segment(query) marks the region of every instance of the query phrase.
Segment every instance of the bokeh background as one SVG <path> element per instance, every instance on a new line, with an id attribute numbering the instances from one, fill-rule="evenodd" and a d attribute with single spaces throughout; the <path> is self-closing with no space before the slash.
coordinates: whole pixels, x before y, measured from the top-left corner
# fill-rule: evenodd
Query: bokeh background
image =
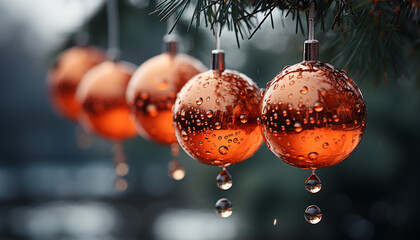
<path id="1" fill-rule="evenodd" d="M 178 158 L 186 170 L 186 178 L 178 183 L 167 176 L 167 164 L 172 158 L 169 148 L 153 144 L 139 137 L 123 143 L 130 168 L 127 191 L 117 191 L 114 186 L 116 176 L 114 170 L 112 143 L 93 136 L 85 140 L 81 149 L 78 139 L 81 130 L 77 125 L 59 117 L 52 111 L 46 87 L 46 73 L 58 53 L 74 44 L 74 38 L 87 18 L 91 44 L 105 49 L 107 45 L 106 11 L 102 0 L 0 0 L 0 153 L 0 239 L 87 240 L 140 239 L 172 240 L 181 239 L 361 239 L 420 239 L 418 223 L 420 196 L 419 186 L 420 152 L 420 91 L 417 79 L 388 79 L 387 84 L 376 86 L 368 80 L 358 81 L 357 76 L 352 76 L 364 93 L 368 109 L 368 122 L 365 136 L 357 149 L 348 159 L 336 166 L 317 171 L 323 183 L 323 190 L 314 196 L 305 191 L 304 182 L 311 172 L 292 167 L 279 160 L 263 145 L 254 157 L 229 169 L 234 179 L 234 186 L 227 193 L 215 187 L 215 178 L 221 169 L 197 163 L 184 153 Z M 222 48 L 226 50 L 227 67 L 245 73 L 262 87 L 287 65 L 301 61 L 304 35 L 295 33 L 295 24 L 277 14 L 274 19 L 277 24 L 273 30 L 267 22 L 251 40 L 241 41 L 241 49 L 237 48 L 234 33 L 224 32 L 222 36 Z M 166 26 L 156 15 L 151 15 L 156 2 L 147 0 L 119 0 L 122 58 L 138 65 L 161 52 Z M 186 31 L 191 15 L 187 12 L 179 24 L 178 31 L 181 37 L 181 51 L 194 56 L 209 65 L 210 53 L 215 44 L 209 29 Z M 227 197 L 233 202 L 234 214 L 226 219 L 221 219 L 214 212 L 214 204 L 220 197 Z M 303 212 L 309 204 L 316 204 L 323 210 L 323 218 L 320 224 L 312 226 L 304 221 Z M 328 49 L 321 41 L 321 60 L 330 62 Z M 320 38 L 337 38 L 337 34 L 319 32 Z"/>

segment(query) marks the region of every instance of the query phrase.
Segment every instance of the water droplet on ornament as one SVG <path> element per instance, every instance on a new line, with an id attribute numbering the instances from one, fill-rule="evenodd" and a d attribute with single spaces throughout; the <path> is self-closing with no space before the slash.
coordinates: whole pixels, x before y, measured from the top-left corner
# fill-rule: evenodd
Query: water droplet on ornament
<path id="1" fill-rule="evenodd" d="M 294 125 L 295 131 L 299 133 L 300 132 L 303 130 L 302 125 L 298 122 L 297 121 Z"/>
<path id="2" fill-rule="evenodd" d="M 293 86 L 295 82 L 294 81 L 294 80 L 293 80 L 288 84 L 292 86 L 292 84 Z"/>
<path id="3" fill-rule="evenodd" d="M 188 141 L 189 137 L 186 131 L 184 130 L 181 131 L 181 136 L 182 136 L 184 141 Z"/>
<path id="4" fill-rule="evenodd" d="M 315 102 L 314 106 L 314 110 L 318 112 L 321 112 L 322 111 L 324 107 L 322 103 L 318 102 Z"/>
<path id="5" fill-rule="evenodd" d="M 316 175 L 314 170 L 313 170 L 311 175 L 306 179 L 305 184 L 305 189 L 310 193 L 318 193 L 321 189 L 322 186 L 321 181 L 317 175 Z"/>
<path id="6" fill-rule="evenodd" d="M 221 123 L 220 122 L 216 122 L 215 124 L 215 128 L 218 130 L 221 129 Z"/>
<path id="7" fill-rule="evenodd" d="M 307 207 L 304 214 L 304 217 L 307 222 L 311 224 L 316 224 L 320 222 L 322 218 L 322 214 L 320 209 L 318 206 L 314 205 L 311 205 Z"/>
<path id="8" fill-rule="evenodd" d="M 308 90 L 309 89 L 305 86 L 304 85 L 300 91 L 300 93 L 304 95 L 307 94 Z"/>
<path id="9" fill-rule="evenodd" d="M 322 146 L 324 149 L 327 149 L 329 146 L 328 142 L 324 142 Z"/>
<path id="10" fill-rule="evenodd" d="M 213 114 L 213 111 L 212 110 L 208 110 L 206 113 L 207 118 L 212 118 Z"/>
<path id="11" fill-rule="evenodd" d="M 215 206 L 216 214 L 223 218 L 227 218 L 227 217 L 231 216 L 232 212 L 232 203 L 226 198 L 222 198 L 217 201 Z"/>
<path id="12" fill-rule="evenodd" d="M 241 123 L 246 123 L 248 120 L 248 118 L 246 114 L 242 114 L 241 116 L 240 114 L 240 119 Z"/>
<path id="13" fill-rule="evenodd" d="M 200 97 L 196 99 L 196 103 L 197 105 L 201 105 L 203 103 L 203 99 Z"/>
<path id="14" fill-rule="evenodd" d="M 216 179 L 218 188 L 223 189 L 221 190 L 226 190 L 230 189 L 233 183 L 231 174 L 225 169 L 227 168 L 223 168 L 223 169 L 219 174 Z"/>
<path id="15" fill-rule="evenodd" d="M 229 149 L 225 146 L 220 146 L 219 149 L 219 153 L 223 155 L 226 155 L 229 151 Z"/>
<path id="16" fill-rule="evenodd" d="M 206 88 L 209 84 L 209 82 L 207 82 L 203 84 L 203 88 Z"/>
<path id="17" fill-rule="evenodd" d="M 294 96 L 293 95 L 291 92 L 288 96 L 289 100 L 290 99 Z"/>
<path id="18" fill-rule="evenodd" d="M 311 160 L 313 160 L 317 159 L 318 155 L 318 153 L 316 152 L 312 152 L 308 154 L 308 158 Z"/>
<path id="19" fill-rule="evenodd" d="M 178 160 L 172 160 L 172 161 L 168 163 L 168 175 L 173 179 L 178 181 L 183 179 L 185 176 L 185 170 L 179 162 Z"/>
<path id="20" fill-rule="evenodd" d="M 156 117 L 158 115 L 158 111 L 156 105 L 152 104 L 149 104 L 146 108 L 147 113 L 152 117 Z"/>
<path id="21" fill-rule="evenodd" d="M 339 120 L 338 116 L 335 114 L 334 114 L 332 118 L 333 118 L 334 122 L 338 122 Z"/>
<path id="22" fill-rule="evenodd" d="M 288 119 L 285 120 L 286 125 L 290 125 L 291 121 Z"/>

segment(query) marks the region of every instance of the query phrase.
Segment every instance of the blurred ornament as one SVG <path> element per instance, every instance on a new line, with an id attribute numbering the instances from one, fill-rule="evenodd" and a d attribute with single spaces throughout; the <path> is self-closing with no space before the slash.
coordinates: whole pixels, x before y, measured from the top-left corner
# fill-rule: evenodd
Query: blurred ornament
<path id="1" fill-rule="evenodd" d="M 117 141 L 127 139 L 135 136 L 136 132 L 134 124 L 129 116 L 129 109 L 125 100 L 125 95 L 128 82 L 135 70 L 135 66 L 126 62 L 121 62 L 107 61 L 93 68 L 83 77 L 82 81 L 77 90 L 77 99 L 82 105 L 82 109 L 79 118 L 80 123 L 85 130 L 111 140 Z"/>
<path id="2" fill-rule="evenodd" d="M 175 102 L 176 95 L 188 80 L 199 73 L 205 71 L 206 67 L 199 61 L 187 55 L 177 53 L 176 48 L 177 43 L 175 39 L 167 36 L 165 40 L 166 50 L 165 52 L 148 60 L 138 68 L 131 79 L 127 89 L 127 101 L 138 132 L 142 137 L 159 143 L 168 145 L 176 142 L 174 130 L 172 123 L 172 106 Z"/>
<path id="3" fill-rule="evenodd" d="M 78 85 L 84 75 L 93 67 L 106 60 L 106 55 L 104 51 L 91 46 L 75 46 L 61 53 L 55 61 L 47 76 L 47 83 L 50 94 L 52 104 L 57 113 L 70 119 L 76 121 L 81 107 L 75 96 Z"/>

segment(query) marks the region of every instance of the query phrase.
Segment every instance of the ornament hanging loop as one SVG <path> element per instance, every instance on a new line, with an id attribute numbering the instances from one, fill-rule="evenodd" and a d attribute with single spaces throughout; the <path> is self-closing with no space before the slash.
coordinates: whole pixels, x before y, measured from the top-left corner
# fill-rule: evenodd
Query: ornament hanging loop
<path id="1" fill-rule="evenodd" d="M 212 53 L 211 69 L 216 71 L 223 72 L 225 69 L 225 54 L 223 50 L 213 50 Z"/>
<path id="2" fill-rule="evenodd" d="M 314 33 L 315 23 L 314 19 L 315 11 L 315 6 L 313 2 L 310 5 L 309 9 L 308 18 L 308 38 L 309 39 L 304 42 L 304 52 L 303 57 L 304 61 L 318 61 L 319 59 L 319 44 L 318 40 L 314 39 Z"/>

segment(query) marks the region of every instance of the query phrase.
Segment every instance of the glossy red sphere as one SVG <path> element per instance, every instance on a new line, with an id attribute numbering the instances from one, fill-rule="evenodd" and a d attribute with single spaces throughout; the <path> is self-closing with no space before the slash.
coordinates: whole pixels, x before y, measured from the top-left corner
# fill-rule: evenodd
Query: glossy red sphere
<path id="1" fill-rule="evenodd" d="M 93 67 L 106 60 L 106 55 L 104 51 L 91 46 L 81 47 L 83 46 L 76 46 L 65 51 L 60 54 L 55 61 L 53 66 L 48 73 L 47 78 L 47 83 L 50 94 L 51 103 L 57 113 L 70 119 L 76 121 L 81 107 L 76 98 L 76 90 L 83 76 Z"/>
<path id="2" fill-rule="evenodd" d="M 173 118 L 176 138 L 181 146 L 189 155 L 203 163 L 220 166 L 227 166 L 241 162 L 253 156 L 260 146 L 262 142 L 262 138 L 261 129 L 257 121 L 260 112 L 259 107 L 261 98 L 259 90 L 253 81 L 246 76 L 235 71 L 227 70 L 222 72 L 211 70 L 200 74 L 191 79 L 181 90 L 178 94 L 174 107 Z"/>
<path id="3" fill-rule="evenodd" d="M 136 132 L 134 124 L 129 115 L 129 109 L 126 103 L 126 99 L 125 94 L 128 83 L 135 69 L 134 65 L 124 62 L 118 62 L 106 61 L 90 70 L 84 77 L 77 90 L 77 100 L 82 104 L 82 109 L 79 115 L 79 121 L 85 130 L 111 140 L 122 140 L 136 136 Z"/>
<path id="4" fill-rule="evenodd" d="M 296 167 L 315 169 L 329 167 L 342 161 L 352 153 L 360 142 L 366 126 L 366 104 L 361 92 L 352 79 L 347 76 L 345 72 L 337 69 L 329 64 L 317 62 L 302 62 L 286 68 L 275 77 L 268 85 L 263 97 L 261 118 L 261 122 L 266 142 L 271 151 L 285 162 Z"/>
<path id="5" fill-rule="evenodd" d="M 159 143 L 168 145 L 176 142 L 175 134 L 172 123 L 172 106 L 175 102 L 176 95 L 188 80 L 200 73 L 207 70 L 205 66 L 199 61 L 189 56 L 182 54 L 173 55 L 168 53 L 164 53 L 150 59 L 141 65 L 136 71 L 131 79 L 127 89 L 127 102 L 129 106 L 139 134 L 145 138 Z"/>

